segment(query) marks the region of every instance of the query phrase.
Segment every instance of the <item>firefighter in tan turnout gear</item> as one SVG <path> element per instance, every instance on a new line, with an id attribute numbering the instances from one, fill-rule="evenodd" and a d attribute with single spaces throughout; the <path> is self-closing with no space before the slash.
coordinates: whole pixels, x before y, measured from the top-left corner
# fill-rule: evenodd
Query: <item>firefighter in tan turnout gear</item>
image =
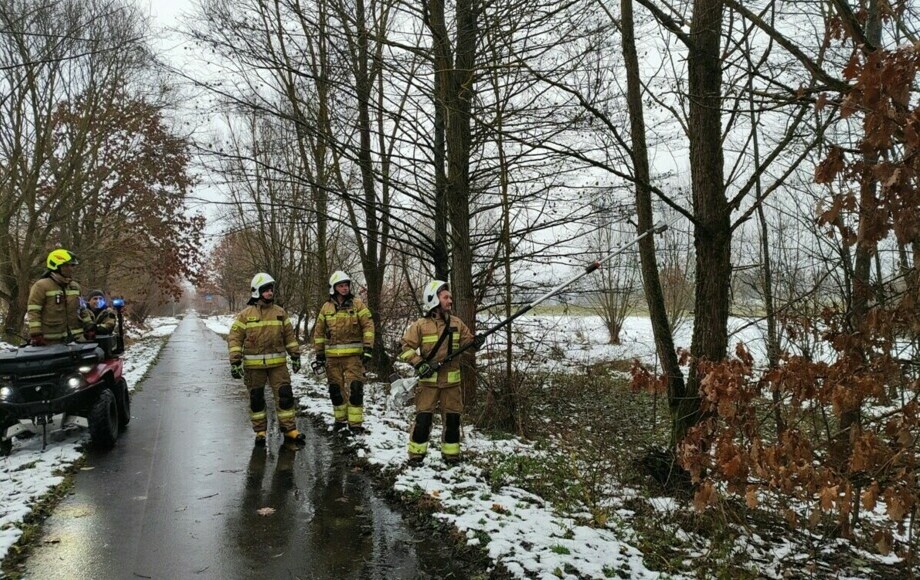
<path id="1" fill-rule="evenodd" d="M 416 416 L 410 431 L 408 450 L 410 463 L 421 463 L 426 455 L 435 411 L 440 411 L 442 419 L 442 439 L 441 452 L 446 463 L 454 463 L 460 461 L 461 415 L 463 408 L 460 359 L 454 359 L 443 365 L 439 363 L 462 346 L 473 342 L 473 349 L 481 348 L 485 337 L 474 337 L 468 327 L 457 317 L 451 314 L 453 301 L 447 283 L 440 280 L 433 280 L 424 287 L 422 295 L 423 308 L 428 313 L 408 327 L 402 339 L 401 360 L 414 366 L 420 379 L 415 397 Z"/>
<path id="2" fill-rule="evenodd" d="M 59 248 L 49 253 L 46 260 L 47 272 L 31 286 L 29 295 L 27 316 L 30 339 L 30 344 L 38 346 L 80 340 L 84 339 L 84 330 L 92 330 L 92 320 L 87 309 L 81 303 L 81 288 L 73 279 L 74 268 L 79 263 L 75 255 L 65 249 Z"/>
<path id="3" fill-rule="evenodd" d="M 90 340 L 94 338 L 95 334 L 110 335 L 114 334 L 117 323 L 117 313 L 114 308 L 109 307 L 104 292 L 98 289 L 91 291 L 87 299 L 89 312 L 95 328 L 89 333 L 84 334 Z"/>
<path id="4" fill-rule="evenodd" d="M 375 328 L 370 311 L 359 298 L 353 296 L 350 277 L 344 271 L 335 271 L 329 279 L 329 300 L 325 302 L 318 313 L 313 335 L 316 365 L 326 367 L 329 395 L 332 403 L 336 429 L 340 430 L 348 426 L 352 432 L 363 432 L 363 394 L 364 366 L 372 360 Z"/>
<path id="5" fill-rule="evenodd" d="M 250 396 L 250 416 L 257 446 L 265 444 L 267 425 L 266 406 L 264 386 L 268 382 L 273 394 L 278 422 L 286 440 L 301 443 L 306 439 L 295 427 L 296 405 L 286 359 L 290 355 L 292 370 L 296 373 L 300 368 L 300 349 L 293 327 L 285 310 L 274 303 L 274 290 L 275 280 L 267 273 L 258 273 L 252 279 L 249 306 L 240 313 L 232 325 L 228 337 L 229 355 L 232 377 L 243 379 Z"/>

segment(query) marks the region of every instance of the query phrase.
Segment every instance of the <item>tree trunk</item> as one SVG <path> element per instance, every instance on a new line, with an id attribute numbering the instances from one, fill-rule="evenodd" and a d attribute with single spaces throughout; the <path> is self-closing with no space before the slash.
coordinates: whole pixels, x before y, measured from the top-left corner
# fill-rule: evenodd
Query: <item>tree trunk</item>
<path id="1" fill-rule="evenodd" d="M 632 145 L 632 160 L 635 168 L 637 217 L 639 233 L 649 230 L 653 224 L 648 153 L 645 135 L 644 112 L 642 102 L 638 59 L 636 49 L 632 0 L 621 0 L 622 19 L 623 51 L 627 76 L 627 97 Z M 657 352 L 667 383 L 668 399 L 672 425 L 677 425 L 681 403 L 685 399 L 686 388 L 675 350 L 673 338 L 669 325 L 656 255 L 654 236 L 647 236 L 638 242 L 643 284 Z M 677 441 L 672 438 L 672 448 Z"/>
<path id="2" fill-rule="evenodd" d="M 471 143 L 471 108 L 473 97 L 473 74 L 477 36 L 476 9 L 474 0 L 459 0 L 455 12 L 457 33 L 455 59 L 452 51 L 444 14 L 443 0 L 433 0 L 427 3 L 426 21 L 433 38 L 435 75 L 441 77 L 442 99 L 437 105 L 444 109 L 447 162 L 446 195 L 450 224 L 451 256 L 451 287 L 455 302 L 455 314 L 475 333 L 476 308 L 472 279 L 473 256 L 470 241 L 470 194 L 469 171 Z M 469 353 L 463 362 L 467 370 L 461 377 L 464 400 L 468 405 L 475 402 L 476 390 L 475 354 Z"/>
<path id="3" fill-rule="evenodd" d="M 870 275 L 872 257 L 876 252 L 877 246 L 873 238 L 872 228 L 876 222 L 875 215 L 878 207 L 877 196 L 877 180 L 866 171 L 860 184 L 859 199 L 859 222 L 857 232 L 853 277 L 852 300 L 850 311 L 850 331 L 866 337 L 866 323 L 872 291 Z M 840 416 L 840 428 L 834 439 L 831 452 L 837 465 L 844 469 L 852 451 L 853 431 L 859 427 L 860 406 L 858 402 L 855 407 L 843 409 Z M 874 46 L 879 46 L 881 39 L 881 25 L 879 7 L 877 0 L 870 0 L 865 35 Z M 864 153 L 864 165 L 870 168 L 876 165 L 879 157 L 876 151 L 870 149 Z M 850 352 L 850 356 L 865 358 L 863 347 L 857 347 L 859 352 Z M 865 123 L 863 129 L 865 135 L 870 135 L 874 129 Z"/>
<path id="4" fill-rule="evenodd" d="M 390 364 L 384 348 L 382 321 L 380 314 L 383 283 L 385 274 L 385 264 L 380 262 L 380 221 L 371 147 L 372 133 L 370 112 L 372 80 L 369 68 L 368 36 L 364 0 L 356 0 L 355 9 L 357 52 L 357 61 L 354 66 L 355 86 L 358 109 L 358 120 L 359 144 L 358 159 L 362 180 L 364 224 L 364 246 L 359 248 L 367 290 L 367 300 L 377 332 L 375 334 L 375 363 L 378 369 L 385 369 Z M 361 232 L 356 228 L 355 235 L 358 240 L 362 239 Z"/>
<path id="5" fill-rule="evenodd" d="M 433 147 L 435 203 L 434 212 L 434 238 L 432 252 L 432 258 L 435 278 L 447 281 L 449 277 L 448 222 L 447 179 L 445 172 L 446 161 L 445 126 L 445 118 L 446 100 L 444 75 L 435 74 L 434 82 L 435 100 L 434 132 Z"/>
<path id="6" fill-rule="evenodd" d="M 699 365 L 706 361 L 719 361 L 725 358 L 727 347 L 727 325 L 731 271 L 730 254 L 731 243 L 730 212 L 725 194 L 721 126 L 721 70 L 720 45 L 723 4 L 721 0 L 694 0 L 690 31 L 691 41 L 688 57 L 689 85 L 689 136 L 692 196 L 694 207 L 694 238 L 696 254 L 696 270 L 694 324 L 691 346 L 692 361 L 685 395 L 677 404 L 673 438 L 678 443 L 700 419 L 699 389 L 703 376 Z"/>
<path id="7" fill-rule="evenodd" d="M 763 207 L 761 178 L 758 174 L 755 186 L 758 222 L 760 227 L 760 247 L 764 310 L 767 327 L 766 346 L 768 365 L 768 369 L 774 369 L 779 365 L 780 349 L 773 292 L 773 278 L 768 225 Z M 751 67 L 751 75 L 748 81 L 749 103 L 749 111 L 752 128 L 752 149 L 755 166 L 761 166 L 761 159 L 759 145 L 759 118 L 755 110 L 753 95 L 753 71 L 754 65 L 749 58 L 748 62 Z M 785 425 L 782 413 L 782 402 L 780 392 L 774 389 L 771 394 L 773 405 L 773 413 L 776 432 L 778 436 L 785 431 Z"/>
<path id="8" fill-rule="evenodd" d="M 23 286 L 17 282 L 13 282 L 9 289 L 14 299 L 10 300 L 8 304 L 5 318 L 4 333 L 6 342 L 15 345 L 19 344 L 28 337 L 23 335 L 28 298 L 29 285 Z"/>

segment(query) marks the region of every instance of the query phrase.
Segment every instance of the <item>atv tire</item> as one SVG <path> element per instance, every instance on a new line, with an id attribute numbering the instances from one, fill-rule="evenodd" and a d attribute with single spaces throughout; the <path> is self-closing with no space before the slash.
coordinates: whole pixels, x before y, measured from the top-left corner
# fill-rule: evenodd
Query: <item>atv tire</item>
<path id="1" fill-rule="evenodd" d="M 102 449 L 110 449 L 115 445 L 119 431 L 119 415 L 118 404 L 116 396 L 109 388 L 101 390 L 99 397 L 91 407 L 88 417 L 89 429 L 92 443 Z"/>
<path id="2" fill-rule="evenodd" d="M 120 432 L 125 431 L 131 418 L 131 408 L 130 393 L 126 382 L 123 377 L 116 384 L 116 396 L 118 412 L 118 427 Z"/>
<path id="3" fill-rule="evenodd" d="M 12 447 L 13 443 L 11 438 L 0 439 L 0 456 L 6 457 L 10 455 L 12 451 Z"/>

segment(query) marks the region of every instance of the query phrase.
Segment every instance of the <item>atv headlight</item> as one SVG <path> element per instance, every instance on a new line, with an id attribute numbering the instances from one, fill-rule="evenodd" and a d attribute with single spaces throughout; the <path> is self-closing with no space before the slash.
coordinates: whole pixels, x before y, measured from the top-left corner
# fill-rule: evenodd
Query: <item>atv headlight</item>
<path id="1" fill-rule="evenodd" d="M 93 368 L 93 366 L 91 365 L 83 365 L 78 367 L 78 371 L 81 373 L 85 374 L 90 372 Z"/>
<path id="2" fill-rule="evenodd" d="M 0 400 L 5 401 L 9 399 L 13 395 L 13 391 L 12 387 L 8 386 L 0 387 Z"/>
<path id="3" fill-rule="evenodd" d="M 69 376 L 64 379 L 65 385 L 68 388 L 72 390 L 77 390 L 86 385 L 86 382 L 82 375 L 75 374 Z"/>

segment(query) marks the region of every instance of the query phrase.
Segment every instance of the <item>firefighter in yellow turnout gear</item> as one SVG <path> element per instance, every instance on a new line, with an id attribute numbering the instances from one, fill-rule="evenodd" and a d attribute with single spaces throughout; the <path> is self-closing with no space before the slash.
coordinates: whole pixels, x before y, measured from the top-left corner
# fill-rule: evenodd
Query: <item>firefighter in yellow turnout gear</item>
<path id="1" fill-rule="evenodd" d="M 30 344 L 38 346 L 55 343 L 70 342 L 83 339 L 84 330 L 91 328 L 92 320 L 88 311 L 81 303 L 81 290 L 79 284 L 73 280 L 74 267 L 79 263 L 75 255 L 67 250 L 59 248 L 49 253 L 46 260 L 47 272 L 31 286 L 29 295 L 27 316 L 30 339 Z"/>
<path id="2" fill-rule="evenodd" d="M 252 278 L 249 306 L 240 313 L 232 325 L 228 337 L 229 355 L 232 377 L 243 379 L 250 396 L 250 419 L 256 435 L 256 444 L 263 445 L 266 437 L 267 425 L 266 407 L 264 386 L 267 381 L 273 393 L 278 422 L 286 440 L 302 443 L 306 438 L 295 428 L 296 404 L 287 365 L 287 356 L 291 358 L 292 370 L 296 373 L 300 368 L 300 348 L 293 327 L 285 310 L 274 303 L 274 279 L 266 273 L 259 273 Z"/>
<path id="3" fill-rule="evenodd" d="M 452 315 L 452 296 L 445 281 L 433 280 L 423 289 L 422 298 L 423 306 L 427 314 L 409 326 L 402 338 L 401 360 L 414 366 L 420 379 L 415 397 L 416 416 L 410 431 L 408 450 L 410 463 L 421 463 L 427 453 L 434 412 L 439 410 L 442 418 L 442 440 L 441 451 L 445 462 L 452 463 L 460 460 L 461 416 L 463 410 L 460 359 L 454 359 L 443 365 L 439 363 L 462 346 L 473 342 L 473 349 L 481 348 L 485 337 L 474 337 L 468 327 L 456 316 Z"/>
<path id="4" fill-rule="evenodd" d="M 347 425 L 352 432 L 363 432 L 363 392 L 364 366 L 372 360 L 375 328 L 370 311 L 359 298 L 353 296 L 351 292 L 351 279 L 345 272 L 335 271 L 329 279 L 329 300 L 324 303 L 318 314 L 313 335 L 316 364 L 326 367 L 329 395 L 332 403 L 336 429 L 341 430 Z"/>

